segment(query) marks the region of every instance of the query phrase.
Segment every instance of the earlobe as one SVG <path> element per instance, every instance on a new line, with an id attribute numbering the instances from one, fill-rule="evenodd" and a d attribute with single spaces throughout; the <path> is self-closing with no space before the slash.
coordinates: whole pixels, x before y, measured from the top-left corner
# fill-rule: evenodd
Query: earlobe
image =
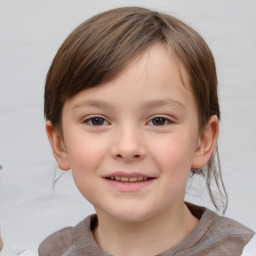
<path id="1" fill-rule="evenodd" d="M 209 120 L 206 126 L 203 130 L 202 133 L 199 138 L 198 145 L 195 152 L 191 168 L 199 169 L 206 165 L 209 160 L 210 159 L 212 154 L 215 147 L 218 136 L 219 128 L 219 122 L 218 117 L 214 114 Z"/>
<path id="2" fill-rule="evenodd" d="M 45 126 L 46 128 L 47 135 L 52 149 L 53 154 L 57 162 L 58 166 L 60 169 L 65 171 L 70 169 L 70 167 L 67 154 L 64 143 L 63 139 L 59 132 L 55 130 L 50 121 L 47 121 Z"/>

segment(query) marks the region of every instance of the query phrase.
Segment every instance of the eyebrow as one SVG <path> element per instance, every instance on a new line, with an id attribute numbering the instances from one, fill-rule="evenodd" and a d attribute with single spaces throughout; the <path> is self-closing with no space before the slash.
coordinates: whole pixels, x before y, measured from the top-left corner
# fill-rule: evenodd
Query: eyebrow
<path id="1" fill-rule="evenodd" d="M 72 110 L 73 109 L 74 109 L 86 106 L 90 107 L 101 108 L 108 108 L 112 105 L 108 103 L 100 100 L 85 100 L 83 101 L 82 101 L 73 106 Z"/>
<path id="2" fill-rule="evenodd" d="M 179 101 L 172 99 L 163 99 L 159 100 L 146 100 L 142 107 L 147 109 L 148 107 L 149 109 L 153 108 L 165 106 L 169 106 L 173 108 L 185 108 L 185 105 Z M 73 106 L 73 110 L 77 108 L 83 107 L 85 106 L 89 107 L 102 108 L 107 109 L 113 106 L 112 104 L 104 101 L 98 100 L 86 100 L 82 101 Z"/>
<path id="3" fill-rule="evenodd" d="M 156 100 L 148 101 L 145 103 L 145 107 L 148 108 L 152 108 L 165 106 L 169 106 L 177 108 L 185 108 L 185 105 L 179 101 L 172 99 L 166 99 L 162 100 L 163 99 L 159 100 Z"/>

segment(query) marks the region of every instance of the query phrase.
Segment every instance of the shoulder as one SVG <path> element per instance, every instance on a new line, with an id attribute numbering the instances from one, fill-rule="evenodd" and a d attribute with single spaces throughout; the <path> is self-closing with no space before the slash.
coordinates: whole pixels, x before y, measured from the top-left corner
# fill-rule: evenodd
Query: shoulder
<path id="1" fill-rule="evenodd" d="M 211 234 L 211 236 L 215 235 L 218 236 L 220 235 L 226 238 L 231 237 L 235 237 L 244 239 L 248 241 L 254 236 L 255 232 L 247 227 L 236 221 L 230 218 L 223 216 L 219 215 L 216 213 L 206 208 L 195 205 L 194 205 L 187 203 L 187 205 L 192 214 L 197 217 L 200 221 L 198 227 L 204 231 L 206 235 L 207 234 Z"/>
<path id="2" fill-rule="evenodd" d="M 243 238 L 248 241 L 248 240 L 252 238 L 255 233 L 254 231 L 240 223 L 230 218 L 223 216 L 217 215 L 219 214 L 214 213 L 209 210 L 206 211 L 213 216 L 212 231 L 213 232 L 221 233 L 225 233 L 228 235 L 235 237 L 239 237 Z"/>
<path id="3" fill-rule="evenodd" d="M 39 256 L 57 256 L 88 255 L 95 255 L 102 256 L 109 255 L 100 248 L 96 242 L 93 235 L 93 231 L 98 224 L 98 220 L 96 214 L 89 216 L 74 227 L 67 227 L 56 232 L 51 235 L 44 240 L 40 245 L 38 250 Z"/>
<path id="4" fill-rule="evenodd" d="M 57 231 L 46 238 L 40 245 L 38 249 L 39 256 L 59 256 L 61 255 L 71 247 L 72 247 L 73 241 L 73 233 L 74 227 L 67 227 Z"/>
<path id="5" fill-rule="evenodd" d="M 255 232 L 234 220 L 223 216 L 221 216 L 210 210 L 205 208 L 193 205 L 188 205 L 189 208 L 193 215 L 200 219 L 198 224 L 192 232 L 185 240 L 186 243 L 182 243 L 182 250 L 189 251 L 190 255 L 213 255 L 252 256 L 250 255 L 256 256 L 255 251 L 256 251 L 255 238 Z M 254 254 L 249 254 L 246 252 L 254 250 Z"/>
<path id="6" fill-rule="evenodd" d="M 92 233 L 92 231 L 98 223 L 97 216 L 95 215 L 90 215 L 74 227 L 67 227 L 57 231 L 46 238 L 39 246 L 38 251 L 39 256 L 70 256 L 75 254 L 73 253 L 79 253 L 77 255 L 84 255 L 80 253 L 81 251 L 90 252 L 94 255 L 94 251 L 100 250 L 98 249 Z"/>
<path id="7" fill-rule="evenodd" d="M 211 243 L 212 247 L 216 246 L 219 247 L 218 252 L 227 252 L 232 253 L 229 255 L 239 255 L 248 256 L 251 254 L 242 254 L 246 247 L 252 240 L 255 235 L 255 232 L 247 227 L 238 222 L 234 220 L 217 214 L 210 211 L 211 210 L 206 210 L 205 216 L 212 216 L 212 225 L 209 226 L 209 230 L 206 233 L 204 238 Z M 256 251 L 256 247 L 254 247 L 254 254 Z M 252 255 L 256 256 L 256 254 Z"/>
<path id="8" fill-rule="evenodd" d="M 256 254 L 256 235 L 253 236 L 253 237 L 246 246 L 245 246 L 241 256 L 255 256 Z"/>

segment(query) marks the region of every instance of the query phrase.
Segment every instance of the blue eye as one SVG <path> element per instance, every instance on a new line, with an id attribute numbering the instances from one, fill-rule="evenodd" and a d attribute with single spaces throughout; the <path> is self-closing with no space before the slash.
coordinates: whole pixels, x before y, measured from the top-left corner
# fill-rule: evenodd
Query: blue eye
<path id="1" fill-rule="evenodd" d="M 85 119 L 85 123 L 88 123 L 89 125 L 96 126 L 101 126 L 106 125 L 107 121 L 103 118 L 99 117 L 92 117 L 94 118 L 90 118 L 86 120 Z"/>
<path id="2" fill-rule="evenodd" d="M 155 118 L 154 118 L 150 121 L 151 125 L 158 126 L 162 126 L 167 124 L 170 123 L 170 120 L 167 119 L 162 117 L 157 117 Z"/>

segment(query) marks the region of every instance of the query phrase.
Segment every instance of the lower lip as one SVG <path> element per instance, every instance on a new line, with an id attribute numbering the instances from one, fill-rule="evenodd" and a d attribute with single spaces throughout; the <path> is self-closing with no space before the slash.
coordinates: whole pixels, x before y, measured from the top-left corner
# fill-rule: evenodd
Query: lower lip
<path id="1" fill-rule="evenodd" d="M 131 182 L 123 182 L 114 180 L 106 179 L 105 179 L 108 183 L 109 184 L 115 188 L 122 192 L 135 192 L 141 190 L 143 188 L 148 186 L 154 182 L 154 179 L 150 179 L 145 181 Z"/>

